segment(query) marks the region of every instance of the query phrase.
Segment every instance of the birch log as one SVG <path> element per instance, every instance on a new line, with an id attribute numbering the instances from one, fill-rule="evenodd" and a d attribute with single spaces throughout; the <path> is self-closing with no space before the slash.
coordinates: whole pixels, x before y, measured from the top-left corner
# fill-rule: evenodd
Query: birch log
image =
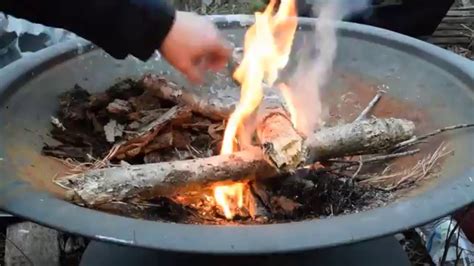
<path id="1" fill-rule="evenodd" d="M 259 112 L 257 126 L 257 134 L 265 159 L 277 169 L 286 172 L 292 172 L 305 163 L 306 157 L 306 148 L 304 143 L 304 139 L 294 128 L 288 113 L 284 107 L 280 97 L 274 93 L 273 97 L 267 96 L 261 106 Z"/>
<path id="2" fill-rule="evenodd" d="M 173 193 L 177 191 L 220 181 L 237 180 L 242 180 L 250 178 L 263 178 L 274 177 L 276 173 L 275 168 L 265 160 L 262 151 L 256 148 L 229 155 L 224 155 L 192 160 L 150 164 L 94 170 L 80 174 L 65 177 L 59 181 L 61 185 L 71 188 L 69 195 L 73 195 L 75 200 L 92 206 L 112 201 L 122 200 L 138 196 L 144 198 Z M 401 142 L 413 137 L 415 127 L 412 121 L 391 118 L 387 119 L 371 119 L 333 127 L 322 129 L 306 140 L 310 156 L 308 162 L 340 157 L 346 155 L 355 155 L 368 154 L 388 150 Z"/>

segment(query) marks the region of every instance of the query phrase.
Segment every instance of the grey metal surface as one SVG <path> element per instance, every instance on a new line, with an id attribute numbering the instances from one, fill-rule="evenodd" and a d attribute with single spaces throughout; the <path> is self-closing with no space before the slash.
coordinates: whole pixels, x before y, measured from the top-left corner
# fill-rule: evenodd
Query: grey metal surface
<path id="1" fill-rule="evenodd" d="M 474 200 L 474 144 L 468 132 L 453 134 L 450 143 L 457 153 L 447 161 L 439 179 L 433 182 L 425 184 L 416 192 L 387 206 L 363 212 L 324 219 L 281 224 L 250 226 L 210 226 L 177 224 L 146 221 L 112 215 L 76 206 L 62 200 L 52 194 L 55 190 L 50 181 L 60 168 L 59 162 L 40 156 L 39 152 L 47 136 L 50 116 L 57 107 L 56 95 L 70 88 L 76 83 L 92 91 L 100 91 L 113 84 L 117 79 L 152 72 L 169 71 L 169 66 L 161 60 L 152 60 L 145 64 L 131 58 L 124 61 L 116 61 L 97 49 L 90 50 L 85 42 L 67 42 L 22 59 L 0 71 L 0 120 L 2 124 L 0 131 L 0 201 L 0 207 L 15 214 L 58 229 L 120 244 L 166 250 L 223 254 L 249 254 L 287 252 L 327 247 L 357 242 L 390 234 L 422 224 L 452 212 Z M 474 66 L 472 62 L 432 45 L 394 33 L 366 26 L 346 23 L 340 23 L 338 55 L 335 66 L 337 71 L 327 89 L 340 90 L 350 88 L 353 80 L 347 79 L 348 73 L 363 80 L 390 86 L 390 94 L 425 109 L 439 126 L 473 121 L 474 107 Z M 252 21 L 250 16 L 217 16 L 213 18 L 231 41 L 240 42 L 244 33 L 243 26 L 248 26 Z M 313 19 L 301 19 L 297 42 L 304 36 L 311 36 Z M 176 73 L 171 72 L 170 76 L 183 81 Z M 30 183 L 42 188 L 42 192 L 35 190 Z M 340 99 L 324 99 L 328 101 L 335 101 Z"/>
<path id="2" fill-rule="evenodd" d="M 308 266 L 322 265 L 329 266 L 347 265 L 356 266 L 378 266 L 383 264 L 385 266 L 407 266 L 411 265 L 409 260 L 401 245 L 394 237 L 390 236 L 370 241 L 345 246 L 292 254 L 287 254 L 251 256 L 216 256 L 208 255 L 186 254 L 134 248 L 93 241 L 89 244 L 82 257 L 80 266 L 101 266 L 105 265 L 124 266 L 150 266 L 154 265 L 163 266 L 223 266 L 221 265 L 234 266 Z"/>

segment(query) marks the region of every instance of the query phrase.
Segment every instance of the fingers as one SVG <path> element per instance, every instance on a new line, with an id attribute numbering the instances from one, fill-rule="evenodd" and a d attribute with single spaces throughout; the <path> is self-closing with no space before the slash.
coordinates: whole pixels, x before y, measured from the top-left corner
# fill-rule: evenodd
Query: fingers
<path id="1" fill-rule="evenodd" d="M 201 47 L 195 56 L 193 60 L 188 61 L 188 64 L 182 65 L 180 70 L 184 73 L 191 82 L 195 84 L 199 84 L 202 83 L 205 72 L 209 70 L 215 71 L 217 72 L 225 67 L 231 54 L 231 50 L 222 42 L 215 42 L 210 45 Z"/>
<path id="2" fill-rule="evenodd" d="M 226 66 L 231 55 L 231 50 L 230 46 L 225 41 L 221 39 L 216 39 L 218 40 L 213 41 L 206 45 L 200 47 L 196 60 L 198 62 L 200 62 L 201 67 L 205 70 L 209 70 L 218 71 L 222 69 Z"/>
<path id="3" fill-rule="evenodd" d="M 194 64 L 191 64 L 191 61 L 189 65 L 188 65 L 183 69 L 181 71 L 187 78 L 192 84 L 200 84 L 203 82 L 204 72 L 205 72 L 202 66 Z"/>
<path id="4" fill-rule="evenodd" d="M 212 70 L 217 71 L 218 71 L 225 67 L 228 62 L 229 59 L 231 54 L 231 48 L 225 45 L 218 45 L 216 46 L 211 48 L 210 53 L 208 57 L 207 63 L 207 67 Z"/>
<path id="5" fill-rule="evenodd" d="M 215 25 L 201 17 L 188 13 L 179 13 L 172 29 L 168 34 L 161 47 L 160 50 L 165 59 L 179 71 L 187 77 L 190 82 L 195 84 L 200 83 L 204 80 L 205 71 L 209 70 L 218 71 L 225 67 L 231 54 L 230 46 L 220 34 Z"/>

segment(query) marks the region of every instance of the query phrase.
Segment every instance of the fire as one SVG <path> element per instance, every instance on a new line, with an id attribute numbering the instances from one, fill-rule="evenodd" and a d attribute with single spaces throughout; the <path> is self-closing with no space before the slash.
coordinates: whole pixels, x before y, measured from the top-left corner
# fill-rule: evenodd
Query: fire
<path id="1" fill-rule="evenodd" d="M 217 203 L 222 209 L 226 218 L 228 219 L 232 219 L 234 215 L 234 210 L 238 208 L 242 208 L 244 203 L 243 196 L 246 184 L 244 183 L 234 183 L 236 184 L 217 186 L 214 189 L 214 197 Z"/>
<path id="2" fill-rule="evenodd" d="M 244 43 L 244 56 L 242 62 L 233 75 L 236 80 L 240 82 L 241 86 L 241 94 L 240 101 L 235 110 L 230 117 L 225 130 L 223 142 L 221 150 L 221 154 L 229 154 L 237 150 L 234 140 L 237 138 L 237 132 L 242 132 L 244 123 L 249 116 L 257 110 L 263 98 L 263 89 L 262 85 L 264 81 L 271 86 L 277 79 L 279 70 L 283 69 L 288 62 L 295 33 L 297 28 L 296 7 L 294 0 L 281 0 L 279 6 L 278 11 L 274 12 L 276 3 L 276 0 L 271 0 L 264 12 L 255 12 L 255 22 L 246 32 Z M 239 183 L 229 186 L 219 186 L 215 188 L 214 193 L 216 201 L 222 209 L 229 220 L 234 216 L 229 199 L 231 197 L 233 202 L 237 202 L 237 205 L 240 209 L 239 203 L 243 202 L 243 190 L 244 184 Z M 251 136 L 251 134 L 238 134 L 243 139 L 242 135 Z"/>
<path id="3" fill-rule="evenodd" d="M 234 141 L 238 130 L 244 120 L 257 109 L 263 98 L 263 91 L 262 84 L 264 80 L 271 86 L 278 76 L 278 71 L 285 67 L 288 62 L 295 31 L 297 26 L 296 13 L 296 8 L 294 0 L 282 0 L 278 11 L 274 15 L 276 0 L 271 0 L 264 12 L 256 12 L 255 17 L 255 24 L 250 27 L 246 33 L 244 45 L 244 56 L 241 64 L 236 70 L 234 74 L 234 78 L 241 83 L 241 94 L 240 101 L 236 109 L 230 117 L 225 131 L 221 154 L 227 154 L 231 153 L 235 150 Z"/>

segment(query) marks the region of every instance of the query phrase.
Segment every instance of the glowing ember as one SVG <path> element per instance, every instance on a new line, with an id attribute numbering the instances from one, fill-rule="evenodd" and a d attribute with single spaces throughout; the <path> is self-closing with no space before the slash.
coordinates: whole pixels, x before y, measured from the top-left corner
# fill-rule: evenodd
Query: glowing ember
<path id="1" fill-rule="evenodd" d="M 250 27 L 246 33 L 244 43 L 244 56 L 242 62 L 235 72 L 234 77 L 241 85 L 241 94 L 240 101 L 232 115 L 230 117 L 225 132 L 221 150 L 221 154 L 229 154 L 238 149 L 233 145 L 238 131 L 240 138 L 251 136 L 246 130 L 243 125 L 246 120 L 259 106 L 263 98 L 263 92 L 262 83 L 264 81 L 271 86 L 278 77 L 278 71 L 284 68 L 288 62 L 292 44 L 297 25 L 296 8 L 294 0 L 281 0 L 278 11 L 274 12 L 276 0 L 271 0 L 264 12 L 259 12 L 255 13 L 255 24 Z M 238 184 L 227 186 L 219 186 L 215 188 L 215 195 L 216 201 L 222 209 L 229 220 L 235 215 L 230 205 L 230 201 L 237 202 L 237 207 L 241 208 L 238 203 L 243 202 L 243 189 L 246 185 L 239 183 Z"/>
<path id="2" fill-rule="evenodd" d="M 222 209 L 226 218 L 228 219 L 232 219 L 234 215 L 236 209 L 243 207 L 244 200 L 243 199 L 243 194 L 245 189 L 246 183 L 234 183 L 236 184 L 228 185 L 216 186 L 214 189 L 214 197 L 217 203 Z"/>

